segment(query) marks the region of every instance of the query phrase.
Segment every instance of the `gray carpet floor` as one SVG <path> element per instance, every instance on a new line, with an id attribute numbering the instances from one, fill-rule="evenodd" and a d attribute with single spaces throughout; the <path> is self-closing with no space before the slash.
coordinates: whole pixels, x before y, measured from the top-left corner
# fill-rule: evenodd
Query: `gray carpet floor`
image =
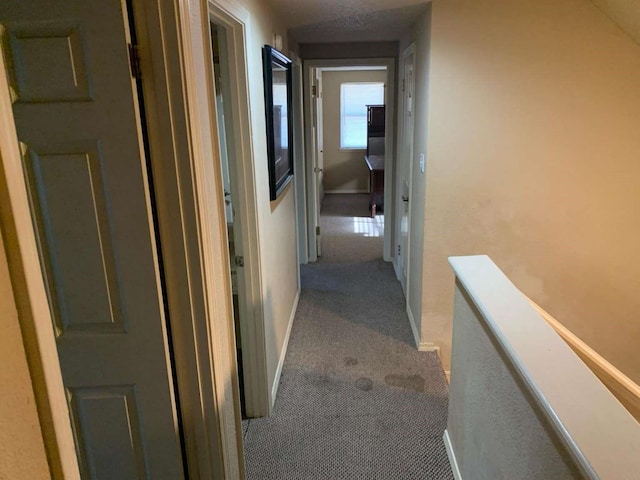
<path id="1" fill-rule="evenodd" d="M 436 354 L 417 351 L 405 311 L 403 294 L 391 264 L 382 261 L 382 215 L 372 219 L 367 216 L 368 195 L 326 195 L 322 210 L 323 254 L 317 263 L 302 266 L 302 294 L 292 330 L 273 415 L 268 418 L 243 421 L 247 480 L 281 479 L 453 479 L 442 438 L 447 418 L 448 390 L 441 364 Z"/>

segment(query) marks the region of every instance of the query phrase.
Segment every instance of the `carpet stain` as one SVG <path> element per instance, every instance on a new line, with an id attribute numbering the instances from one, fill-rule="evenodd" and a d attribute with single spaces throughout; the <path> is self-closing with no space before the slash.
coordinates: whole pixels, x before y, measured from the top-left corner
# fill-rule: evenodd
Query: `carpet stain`
<path id="1" fill-rule="evenodd" d="M 422 376 L 418 375 L 400 375 L 390 374 L 385 377 L 385 383 L 388 385 L 421 392 L 425 392 L 425 380 Z"/>
<path id="2" fill-rule="evenodd" d="M 369 391 L 373 389 L 373 382 L 370 378 L 366 377 L 361 377 L 356 380 L 355 384 L 358 389 L 362 391 Z"/>
<path id="3" fill-rule="evenodd" d="M 344 360 L 346 366 L 353 366 L 358 364 L 359 362 L 357 358 L 351 357 L 345 357 Z"/>
<path id="4" fill-rule="evenodd" d="M 307 381 L 313 385 L 318 386 L 326 386 L 330 381 L 330 377 L 326 374 L 318 373 L 314 372 L 310 373 L 305 373 L 304 376 Z"/>

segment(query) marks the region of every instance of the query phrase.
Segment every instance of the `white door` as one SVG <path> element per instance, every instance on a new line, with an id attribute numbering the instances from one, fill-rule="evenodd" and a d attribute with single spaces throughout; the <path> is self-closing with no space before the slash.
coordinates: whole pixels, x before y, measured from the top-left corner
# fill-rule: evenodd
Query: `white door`
<path id="1" fill-rule="evenodd" d="M 410 227 L 409 223 L 410 213 L 411 191 L 413 157 L 414 129 L 414 78 L 415 50 L 412 45 L 403 55 L 403 106 L 402 151 L 399 175 L 399 190 L 400 198 L 398 203 L 399 209 L 399 229 L 400 249 L 399 249 L 401 277 L 400 281 L 407 296 L 407 283 L 409 264 L 409 235 Z"/>
<path id="2" fill-rule="evenodd" d="M 314 69 L 313 84 L 312 83 L 313 121 L 314 161 L 315 197 L 316 206 L 315 210 L 316 242 L 317 256 L 320 257 L 322 252 L 321 241 L 320 216 L 322 201 L 324 197 L 323 176 L 323 128 L 322 97 L 322 72 L 318 69 Z"/>
<path id="3" fill-rule="evenodd" d="M 325 195 L 323 182 L 324 170 L 324 133 L 323 100 L 323 94 L 322 71 L 318 69 L 318 74 L 316 80 L 317 89 L 316 104 L 316 112 L 317 118 L 316 122 L 317 128 L 318 149 L 317 158 L 317 172 L 318 194 L 318 201 L 320 208 Z"/>
<path id="4" fill-rule="evenodd" d="M 10 82 L 15 95 L 14 112 L 19 139 L 24 146 L 24 165 L 55 329 L 57 345 L 83 479 L 184 479 L 184 474 L 168 344 L 136 85 L 131 73 L 128 44 L 131 36 L 126 6 L 119 0 L 69 0 L 62 2 L 35 0 L 27 2 L 3 2 L 2 13 L 7 61 L 11 69 Z"/>

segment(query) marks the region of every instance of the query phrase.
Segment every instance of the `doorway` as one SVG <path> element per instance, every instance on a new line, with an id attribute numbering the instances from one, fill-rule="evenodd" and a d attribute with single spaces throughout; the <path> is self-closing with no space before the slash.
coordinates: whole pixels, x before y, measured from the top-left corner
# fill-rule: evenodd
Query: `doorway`
<path id="1" fill-rule="evenodd" d="M 78 465 L 82 478 L 123 478 L 146 477 L 175 479 L 188 477 L 175 376 L 175 368 L 154 205 L 144 111 L 139 78 L 130 61 L 136 42 L 132 4 L 116 2 L 90 8 L 77 1 L 54 7 L 47 2 L 36 2 L 25 9 L 18 5 L 4 10 L 3 26 L 10 41 L 2 49 L 7 58 L 8 78 L 14 93 L 13 118 L 22 149 L 21 179 L 26 187 L 27 209 L 39 258 L 38 272 L 46 289 L 49 326 L 58 353 L 54 361 L 61 370 Z"/>
<path id="2" fill-rule="evenodd" d="M 382 154 L 376 170 L 384 170 L 384 192 L 382 202 L 385 215 L 374 215 L 371 219 L 370 231 L 382 231 L 384 239 L 382 257 L 391 262 L 393 255 L 391 247 L 395 218 L 394 179 L 394 129 L 393 122 L 395 106 L 395 59 L 349 59 L 344 60 L 313 60 L 304 62 L 305 78 L 304 92 L 305 110 L 305 136 L 307 167 L 307 243 L 310 261 L 316 261 L 322 254 L 322 230 L 320 224 L 320 210 L 324 194 L 369 194 L 371 176 L 365 160 L 367 112 L 362 115 L 363 120 L 359 126 L 360 117 L 342 108 L 349 105 L 348 93 L 352 91 L 359 100 L 364 92 L 371 90 L 373 95 L 371 102 L 385 105 L 384 117 L 385 123 Z M 362 129 L 363 144 L 358 143 L 358 135 L 346 135 L 345 132 L 357 132 Z M 382 84 L 380 98 L 375 97 L 376 84 Z M 327 116 L 332 116 L 333 121 L 328 121 Z M 328 85 L 331 90 L 338 90 L 328 93 Z M 355 223 L 362 223 L 365 219 Z"/>
<path id="3" fill-rule="evenodd" d="M 215 108 L 218 150 L 223 187 L 229 260 L 228 271 L 231 284 L 231 299 L 234 319 L 236 347 L 242 414 L 243 418 L 254 418 L 268 415 L 271 407 L 267 376 L 263 318 L 261 296 L 257 214 L 254 170 L 249 139 L 245 132 L 249 130 L 247 90 L 247 77 L 244 68 L 245 43 L 242 24 L 222 10 L 210 4 L 210 31 L 212 51 L 212 80 L 215 97 Z"/>

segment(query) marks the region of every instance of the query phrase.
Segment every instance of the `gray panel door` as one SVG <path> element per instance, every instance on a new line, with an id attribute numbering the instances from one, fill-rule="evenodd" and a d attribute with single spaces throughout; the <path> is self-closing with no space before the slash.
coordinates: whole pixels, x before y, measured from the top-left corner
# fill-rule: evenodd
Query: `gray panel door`
<path id="1" fill-rule="evenodd" d="M 19 140 L 24 146 L 24 166 L 41 253 L 41 259 L 55 325 L 57 344 L 83 479 L 131 479 L 176 480 L 184 477 L 160 282 L 135 82 L 131 76 L 128 49 L 130 34 L 126 6 L 118 0 L 69 0 L 62 2 L 33 0 L 4 2 L 0 8 L 0 22 L 3 28 L 3 51 L 8 64 Z"/>

